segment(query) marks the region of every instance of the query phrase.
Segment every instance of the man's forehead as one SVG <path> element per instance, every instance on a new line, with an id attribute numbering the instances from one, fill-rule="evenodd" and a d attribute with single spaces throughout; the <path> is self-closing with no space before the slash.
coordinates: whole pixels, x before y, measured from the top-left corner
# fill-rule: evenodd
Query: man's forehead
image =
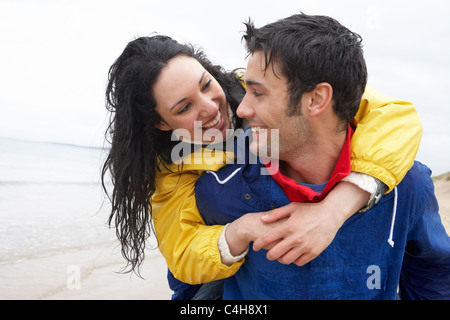
<path id="1" fill-rule="evenodd" d="M 282 74 L 278 67 L 278 64 L 272 62 L 266 67 L 266 59 L 263 51 L 257 51 L 249 56 L 247 65 L 247 69 L 244 76 L 244 80 L 247 85 L 251 85 L 263 87 L 271 87 L 274 82 L 278 84 L 280 81 L 286 84 L 285 78 Z"/>

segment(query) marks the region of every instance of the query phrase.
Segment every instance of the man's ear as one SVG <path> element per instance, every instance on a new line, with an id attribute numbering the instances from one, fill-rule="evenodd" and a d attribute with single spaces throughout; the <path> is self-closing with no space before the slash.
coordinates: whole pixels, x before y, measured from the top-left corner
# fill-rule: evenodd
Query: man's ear
<path id="1" fill-rule="evenodd" d="M 320 114 L 326 110 L 330 106 L 332 106 L 333 90 L 332 86 L 328 83 L 320 83 L 316 85 L 315 89 L 311 93 L 309 111 L 310 116 L 316 116 Z"/>
<path id="2" fill-rule="evenodd" d="M 167 124 L 167 123 L 162 120 L 154 126 L 156 127 L 156 128 L 162 131 L 170 131 L 171 129 Z"/>

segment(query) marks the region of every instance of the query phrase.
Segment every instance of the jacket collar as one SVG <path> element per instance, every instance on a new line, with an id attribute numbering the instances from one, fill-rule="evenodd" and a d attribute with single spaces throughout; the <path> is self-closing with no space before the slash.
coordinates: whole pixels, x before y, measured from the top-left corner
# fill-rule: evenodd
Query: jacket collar
<path id="1" fill-rule="evenodd" d="M 291 202 L 310 202 L 315 203 L 321 201 L 331 190 L 336 184 L 350 174 L 351 170 L 351 139 L 354 131 L 349 124 L 347 132 L 347 137 L 335 168 L 330 178 L 321 194 L 314 191 L 309 187 L 304 185 L 300 185 L 294 180 L 285 176 L 277 169 L 275 170 L 271 169 L 270 163 L 265 158 L 263 162 L 274 179 L 278 183 L 285 193 L 288 198 Z"/>

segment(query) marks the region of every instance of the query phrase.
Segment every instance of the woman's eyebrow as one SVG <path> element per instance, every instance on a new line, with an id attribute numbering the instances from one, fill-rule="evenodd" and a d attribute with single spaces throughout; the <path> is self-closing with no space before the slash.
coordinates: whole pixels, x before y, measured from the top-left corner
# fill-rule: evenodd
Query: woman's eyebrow
<path id="1" fill-rule="evenodd" d="M 182 99 L 175 103 L 169 110 L 170 113 L 178 104 L 179 104 L 185 101 L 186 100 L 188 99 L 186 98 L 182 98 Z"/>
<path id="2" fill-rule="evenodd" d="M 207 71 L 205 70 L 202 75 L 199 81 L 199 86 L 200 86 Z"/>
<path id="3" fill-rule="evenodd" d="M 179 104 L 185 101 L 186 99 L 187 101 L 187 98 L 183 98 L 181 99 L 172 106 L 169 110 L 170 113 L 178 104 Z M 207 72 L 206 69 L 202 74 L 200 79 L 198 83 L 199 83 L 199 87 L 200 86 Z"/>

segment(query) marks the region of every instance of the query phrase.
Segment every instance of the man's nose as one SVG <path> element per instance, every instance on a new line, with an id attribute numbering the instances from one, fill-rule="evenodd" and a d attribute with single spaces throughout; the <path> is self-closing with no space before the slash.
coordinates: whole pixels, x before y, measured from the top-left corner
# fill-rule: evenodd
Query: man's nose
<path id="1" fill-rule="evenodd" d="M 246 94 L 238 107 L 237 111 L 236 111 L 238 116 L 241 118 L 251 118 L 251 117 L 253 113 L 253 109 L 251 108 L 247 98 L 248 94 L 247 92 Z"/>

